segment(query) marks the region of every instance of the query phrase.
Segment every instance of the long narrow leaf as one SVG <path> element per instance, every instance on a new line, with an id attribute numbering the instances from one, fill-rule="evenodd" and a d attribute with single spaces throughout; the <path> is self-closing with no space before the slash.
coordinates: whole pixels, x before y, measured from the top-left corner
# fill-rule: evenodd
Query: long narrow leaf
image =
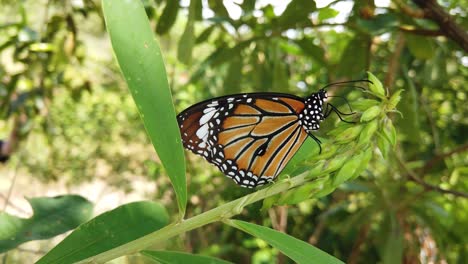
<path id="1" fill-rule="evenodd" d="M 142 251 L 141 253 L 149 258 L 157 261 L 162 264 L 183 264 L 187 263 L 196 264 L 230 264 L 232 263 L 222 260 L 207 256 L 197 255 L 180 252 L 168 251 Z"/>
<path id="2" fill-rule="evenodd" d="M 177 196 L 179 209 L 182 217 L 185 211 L 187 195 L 185 172 L 185 162 L 176 117 L 161 51 L 152 31 L 143 6 L 140 0 L 103 0 L 103 7 L 104 15 L 114 51 L 122 72 L 126 80 L 152 142 L 167 173 L 171 180 Z"/>
<path id="3" fill-rule="evenodd" d="M 297 263 L 344 263 L 327 253 L 311 245 L 288 235 L 269 228 L 238 220 L 230 220 L 225 222 L 234 227 L 263 240 L 283 253 Z"/>
<path id="4" fill-rule="evenodd" d="M 28 200 L 33 210 L 33 216 L 27 219 L 14 216 L 0 211 L 0 254 L 15 247 L 22 243 L 33 240 L 47 239 L 58 235 L 75 228 L 80 224 L 88 220 L 92 215 L 93 204 L 81 196 L 75 195 L 63 195 L 65 196 L 32 198 Z"/>
<path id="5" fill-rule="evenodd" d="M 61 242 L 37 262 L 37 264 L 52 263 L 62 264 L 63 263 L 73 263 L 85 260 L 120 246 L 157 230 L 167 225 L 169 221 L 169 217 L 165 208 L 161 204 L 145 201 L 143 202 L 136 202 L 124 205 L 100 215 L 80 226 Z"/>

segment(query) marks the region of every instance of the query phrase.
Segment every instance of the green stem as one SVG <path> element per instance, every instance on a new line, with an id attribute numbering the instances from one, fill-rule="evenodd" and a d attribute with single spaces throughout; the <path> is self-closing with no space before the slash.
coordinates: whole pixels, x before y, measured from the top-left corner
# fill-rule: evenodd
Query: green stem
<path id="1" fill-rule="evenodd" d="M 300 175 L 274 184 L 273 185 L 220 206 L 181 222 L 171 224 L 163 228 L 138 239 L 132 241 L 102 253 L 79 262 L 77 263 L 101 263 L 106 262 L 121 256 L 131 254 L 147 248 L 159 242 L 165 242 L 170 238 L 202 226 L 215 222 L 224 220 L 240 213 L 244 207 L 248 205 L 295 187 L 301 185 L 310 180 L 310 175 L 304 173 Z M 316 176 L 320 177 L 322 173 Z"/>

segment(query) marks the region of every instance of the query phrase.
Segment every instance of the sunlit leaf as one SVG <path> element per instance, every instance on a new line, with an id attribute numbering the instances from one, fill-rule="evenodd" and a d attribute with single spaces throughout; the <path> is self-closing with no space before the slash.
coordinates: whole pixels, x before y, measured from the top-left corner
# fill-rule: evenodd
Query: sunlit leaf
<path id="1" fill-rule="evenodd" d="M 385 91 L 381 82 L 377 77 L 370 72 L 366 72 L 368 73 L 368 80 L 372 82 L 369 85 L 369 89 L 375 94 L 379 96 L 383 96 L 385 95 Z"/>
<path id="2" fill-rule="evenodd" d="M 373 106 L 365 111 L 362 115 L 360 120 L 362 121 L 360 122 L 367 122 L 374 119 L 380 114 L 382 110 L 381 110 L 380 106 Z"/>
<path id="3" fill-rule="evenodd" d="M 38 264 L 47 263 L 72 263 L 87 259 L 141 237 L 157 230 L 167 225 L 169 221 L 169 217 L 165 209 L 162 205 L 156 203 L 144 201 L 145 202 L 136 202 L 124 205 L 100 215 L 80 226 L 37 262 Z"/>
<path id="4" fill-rule="evenodd" d="M 336 70 L 336 76 L 344 76 L 353 77 L 361 74 L 367 69 L 367 65 L 368 57 L 370 56 L 369 51 L 370 43 L 367 35 L 360 34 L 354 37 L 347 45 L 339 60 L 337 69 Z"/>
<path id="5" fill-rule="evenodd" d="M 359 139 L 359 143 L 362 144 L 367 144 L 374 135 L 378 128 L 378 120 L 374 120 L 366 124 L 364 128 L 360 134 Z"/>
<path id="6" fill-rule="evenodd" d="M 370 34 L 375 35 L 380 35 L 384 33 L 393 31 L 399 24 L 399 19 L 395 14 L 391 13 L 385 13 L 383 14 L 379 14 L 371 19 L 358 19 L 357 24 L 362 30 Z"/>
<path id="7" fill-rule="evenodd" d="M 318 20 L 322 22 L 323 21 L 332 18 L 336 17 L 339 13 L 339 11 L 330 7 L 326 7 L 318 10 Z"/>
<path id="8" fill-rule="evenodd" d="M 173 185 L 177 198 L 180 214 L 184 215 L 187 198 L 185 171 L 185 160 L 170 89 L 167 79 L 165 67 L 159 45 L 152 32 L 141 1 L 137 0 L 125 1 L 121 0 L 117 1 L 105 0 L 103 4 L 104 15 L 114 51 L 121 70 L 125 78 L 155 149 Z"/>
<path id="9" fill-rule="evenodd" d="M 195 264 L 228 264 L 233 263 L 227 261 L 207 256 L 197 255 L 180 252 L 170 251 L 152 251 L 147 250 L 140 252 L 144 255 L 153 260 L 157 261 L 162 264 L 184 264 L 188 263 Z"/>
<path id="10" fill-rule="evenodd" d="M 419 59 L 426 60 L 431 59 L 434 55 L 434 44 L 432 38 L 425 37 L 412 34 L 408 34 L 407 33 L 406 38 L 410 52 L 417 58 Z"/>
<path id="11" fill-rule="evenodd" d="M 263 240 L 283 253 L 297 263 L 301 264 L 304 263 L 310 264 L 311 263 L 344 263 L 325 252 L 305 242 L 278 231 L 269 228 L 238 220 L 231 220 L 226 222 L 232 226 Z"/>
<path id="12" fill-rule="evenodd" d="M 21 218 L 8 214 L 4 212 L 0 212 L 0 252 L 4 252 L 17 246 L 22 243 L 33 240 L 39 240 L 53 237 L 75 228 L 82 223 L 88 220 L 91 216 L 93 206 L 91 202 L 80 196 L 76 195 L 65 195 L 66 196 L 32 198 L 28 199 L 33 211 L 33 216 L 29 218 Z"/>
<path id="13" fill-rule="evenodd" d="M 179 9 L 179 1 L 166 1 L 166 5 L 164 9 L 163 10 L 162 14 L 158 21 L 158 23 L 156 29 L 156 33 L 160 35 L 162 35 L 168 32 L 171 27 L 172 27 L 176 20 Z"/>
<path id="14" fill-rule="evenodd" d="M 288 5 L 284 11 L 279 18 L 279 24 L 283 29 L 295 27 L 300 25 L 304 25 L 311 24 L 311 22 L 308 16 L 312 12 L 316 10 L 316 5 L 314 1 L 304 0 L 292 0 Z"/>

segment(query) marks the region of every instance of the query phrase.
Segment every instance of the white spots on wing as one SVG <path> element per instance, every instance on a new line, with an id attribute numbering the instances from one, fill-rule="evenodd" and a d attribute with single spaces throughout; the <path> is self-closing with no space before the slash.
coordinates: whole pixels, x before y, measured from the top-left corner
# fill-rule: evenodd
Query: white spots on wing
<path id="1" fill-rule="evenodd" d="M 253 99 L 251 98 L 249 98 L 245 101 L 247 101 L 247 103 L 251 103 Z"/>
<path id="2" fill-rule="evenodd" d="M 209 108 L 205 108 L 203 111 L 204 114 L 211 112 L 217 109 L 213 107 L 207 107 Z"/>
<path id="3" fill-rule="evenodd" d="M 206 141 L 206 140 L 208 133 L 208 124 L 205 124 L 199 128 L 196 132 L 196 134 L 198 138 L 204 140 L 202 141 Z"/>
<path id="4" fill-rule="evenodd" d="M 209 121 L 213 116 L 214 115 L 218 113 L 217 111 L 210 111 L 206 113 L 200 118 L 199 122 L 201 126 L 202 125 L 203 125 Z"/>
<path id="5" fill-rule="evenodd" d="M 219 105 L 218 102 L 219 101 L 213 101 L 211 102 L 206 106 L 211 107 L 215 107 Z"/>

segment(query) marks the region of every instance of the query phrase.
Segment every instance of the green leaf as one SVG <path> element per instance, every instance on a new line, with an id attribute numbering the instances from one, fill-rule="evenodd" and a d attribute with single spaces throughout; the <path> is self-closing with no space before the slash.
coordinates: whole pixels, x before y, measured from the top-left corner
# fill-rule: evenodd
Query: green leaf
<path id="1" fill-rule="evenodd" d="M 389 141 L 392 146 L 395 146 L 396 144 L 396 139 L 397 135 L 396 134 L 396 130 L 391 119 L 387 119 L 383 131 L 384 134 Z"/>
<path id="2" fill-rule="evenodd" d="M 372 157 L 373 151 L 373 149 L 371 148 L 367 148 L 362 154 L 360 163 L 356 169 L 353 174 L 349 179 L 351 180 L 356 178 L 356 177 L 360 176 L 362 172 L 368 168 L 368 165 Z"/>
<path id="3" fill-rule="evenodd" d="M 330 7 L 326 7 L 318 10 L 318 19 L 320 22 L 328 19 L 336 17 L 339 13 L 340 12 Z"/>
<path id="4" fill-rule="evenodd" d="M 319 64 L 324 65 L 326 64 L 325 57 L 325 53 L 324 49 L 319 46 L 314 44 L 312 39 L 307 38 L 303 38 L 295 41 L 298 46 L 302 49 L 303 53 L 316 60 Z"/>
<path id="5" fill-rule="evenodd" d="M 287 66 L 284 62 L 284 60 L 282 55 L 280 51 L 279 45 L 276 42 L 275 49 L 275 54 L 273 60 L 273 72 L 272 89 L 276 91 L 285 91 L 287 90 L 289 85 L 288 80 L 289 78 L 288 73 Z"/>
<path id="6" fill-rule="evenodd" d="M 198 37 L 196 38 L 195 43 L 198 44 L 202 43 L 208 40 L 208 39 L 213 32 L 216 27 L 214 26 L 216 25 L 211 25 L 213 26 L 208 27 L 202 31 Z"/>
<path id="7" fill-rule="evenodd" d="M 352 109 L 356 111 L 364 111 L 373 106 L 380 104 L 380 102 L 376 100 L 372 99 L 362 99 L 360 100 L 359 100 L 351 102 Z"/>
<path id="8" fill-rule="evenodd" d="M 365 111 L 362 115 L 360 119 L 361 122 L 366 122 L 370 121 L 374 119 L 378 116 L 380 115 L 381 111 L 381 107 L 377 105 L 375 106 L 373 106 Z"/>
<path id="9" fill-rule="evenodd" d="M 184 31 L 179 41 L 178 45 L 177 56 L 178 60 L 187 65 L 190 64 L 192 57 L 192 52 L 195 42 L 194 23 L 196 19 L 196 13 L 199 7 L 198 7 L 202 3 L 198 0 L 191 0 L 189 8 L 189 14 L 186 26 Z"/>
<path id="10" fill-rule="evenodd" d="M 153 260 L 157 261 L 162 264 L 183 264 L 187 263 L 196 264 L 228 264 L 233 263 L 227 261 L 207 256 L 196 255 L 192 254 L 185 253 L 172 251 L 152 251 L 147 250 L 140 252 L 144 255 L 148 257 Z"/>
<path id="11" fill-rule="evenodd" d="M 166 1 L 166 5 L 163 10 L 162 14 L 158 21 L 158 23 L 156 27 L 156 33 L 160 35 L 162 35 L 168 32 L 171 27 L 172 27 L 176 20 L 179 9 L 179 1 Z"/>
<path id="12" fill-rule="evenodd" d="M 177 53 L 177 57 L 179 61 L 187 65 L 191 63 L 193 46 L 194 46 L 195 42 L 194 30 L 194 26 L 193 22 L 188 21 L 185 29 L 179 41 L 179 43 Z"/>
<path id="13" fill-rule="evenodd" d="M 295 262 L 300 264 L 304 263 L 308 264 L 313 263 L 326 263 L 330 264 L 335 263 L 343 263 L 343 262 L 323 251 L 305 242 L 281 232 L 269 228 L 238 220 L 230 220 L 225 222 L 234 227 L 263 240 L 272 246 L 276 248 Z"/>
<path id="14" fill-rule="evenodd" d="M 274 204 L 281 205 L 291 205 L 299 203 L 303 201 L 311 198 L 313 194 L 323 189 L 324 187 L 324 183 L 328 181 L 328 177 L 320 177 L 297 188 L 289 190 L 281 196 L 281 198 Z"/>
<path id="15" fill-rule="evenodd" d="M 404 244 L 404 240 L 400 225 L 399 224 L 395 214 L 393 212 L 389 214 L 390 222 L 390 227 L 388 231 L 389 234 L 386 236 L 386 240 L 385 244 L 383 248 L 383 253 L 382 262 L 383 264 L 402 263 L 403 259 Z"/>
<path id="16" fill-rule="evenodd" d="M 338 172 L 333 178 L 333 184 L 334 186 L 338 186 L 350 178 L 353 177 L 357 169 L 361 163 L 364 157 L 363 153 L 358 154 L 360 155 L 356 155 L 350 158 L 341 168 Z"/>
<path id="17" fill-rule="evenodd" d="M 367 62 L 370 55 L 369 53 L 370 49 L 369 43 L 369 35 L 359 34 L 349 41 L 339 60 L 338 65 L 336 71 L 336 75 L 341 77 L 342 76 L 346 77 L 353 76 L 361 75 L 363 71 L 365 71 L 367 67 Z"/>
<path id="18" fill-rule="evenodd" d="M 316 192 L 311 195 L 311 198 L 320 198 L 325 196 L 333 192 L 336 188 L 337 187 L 329 183 L 326 184 L 324 184 L 324 188 Z"/>
<path id="19" fill-rule="evenodd" d="M 413 143 L 419 144 L 421 135 L 420 132 L 420 112 L 419 95 L 417 90 L 411 77 L 407 75 L 408 69 L 402 69 L 403 75 L 405 77 L 406 85 L 406 92 L 404 97 L 402 97 L 401 102 L 399 108 L 403 115 L 403 117 L 398 121 L 400 132 L 403 132 L 409 141 Z"/>
<path id="20" fill-rule="evenodd" d="M 376 16 L 371 19 L 357 19 L 356 24 L 364 31 L 372 35 L 380 35 L 394 30 L 399 24 L 399 19 L 397 15 L 393 13 L 383 13 L 385 14 L 380 14 Z"/>
<path id="21" fill-rule="evenodd" d="M 434 50 L 435 50 L 434 46 L 435 46 L 432 38 L 410 34 L 406 34 L 406 38 L 409 50 L 413 56 L 417 58 L 422 60 L 426 60 L 431 59 L 434 55 L 435 54 Z"/>
<path id="22" fill-rule="evenodd" d="M 386 159 L 388 157 L 388 153 L 390 149 L 390 143 L 388 139 L 386 137 L 379 133 L 377 133 L 378 137 L 377 138 L 377 145 L 381 152 L 383 157 Z"/>
<path id="23" fill-rule="evenodd" d="M 368 73 L 368 80 L 372 82 L 372 83 L 369 84 L 369 89 L 375 94 L 380 97 L 384 97 L 385 95 L 385 91 L 382 84 L 379 79 L 370 72 L 366 72 Z"/>
<path id="24" fill-rule="evenodd" d="M 235 94 L 240 92 L 240 87 L 242 79 L 242 69 L 243 65 L 242 63 L 241 56 L 235 56 L 230 63 L 229 66 L 226 77 L 224 80 L 224 93 L 227 94 Z"/>
<path id="25" fill-rule="evenodd" d="M 316 10 L 316 5 L 314 1 L 304 0 L 292 0 L 288 5 L 285 10 L 279 18 L 279 24 L 282 29 L 292 28 L 297 26 L 306 25 L 312 25 L 309 18 L 309 14 Z"/>
<path id="26" fill-rule="evenodd" d="M 394 110 L 400 101 L 401 99 L 401 93 L 405 90 L 401 89 L 397 91 L 390 97 L 387 107 L 390 110 Z"/>
<path id="27" fill-rule="evenodd" d="M 366 125 L 360 134 L 359 140 L 359 144 L 365 144 L 369 143 L 369 142 L 376 131 L 377 131 L 378 127 L 378 120 L 374 120 L 366 124 Z"/>
<path id="28" fill-rule="evenodd" d="M 329 163 L 324 166 L 323 171 L 329 173 L 334 171 L 342 167 L 342 166 L 349 157 L 349 156 L 346 152 L 345 154 L 339 155 L 332 159 Z"/>
<path id="29" fill-rule="evenodd" d="M 208 4 L 210 8 L 211 9 L 212 9 L 217 16 L 221 17 L 230 18 L 226 8 L 223 3 L 223 1 L 215 0 L 208 0 Z"/>
<path id="30" fill-rule="evenodd" d="M 176 194 L 180 213 L 183 217 L 187 200 L 187 194 L 185 172 L 185 160 L 177 122 L 163 59 L 159 46 L 152 32 L 142 4 L 140 0 L 119 1 L 103 0 L 103 7 L 104 15 L 114 51 L 122 72 L 126 80 L 152 142 L 165 169 L 170 178 Z"/>
<path id="31" fill-rule="evenodd" d="M 350 142 L 351 141 L 358 136 L 363 127 L 364 126 L 359 125 L 355 125 L 346 129 L 341 133 L 338 136 L 337 134 L 336 142 L 341 144 Z"/>
<path id="32" fill-rule="evenodd" d="M 0 212 L 0 253 L 7 251 L 25 242 L 34 240 L 47 239 L 58 235 L 75 228 L 82 223 L 86 221 L 91 217 L 93 207 L 92 203 L 80 196 L 76 195 L 67 195 L 63 196 L 34 198 L 28 199 L 33 211 L 33 217 L 25 219 L 13 216 L 4 212 Z"/>
<path id="33" fill-rule="evenodd" d="M 146 201 L 141 201 L 124 205 L 100 215 L 86 223 L 80 226 L 36 263 L 72 263 L 81 261 L 117 247 L 153 232 L 167 225 L 169 221 L 169 217 L 165 208 L 161 205 L 157 203 Z"/>

